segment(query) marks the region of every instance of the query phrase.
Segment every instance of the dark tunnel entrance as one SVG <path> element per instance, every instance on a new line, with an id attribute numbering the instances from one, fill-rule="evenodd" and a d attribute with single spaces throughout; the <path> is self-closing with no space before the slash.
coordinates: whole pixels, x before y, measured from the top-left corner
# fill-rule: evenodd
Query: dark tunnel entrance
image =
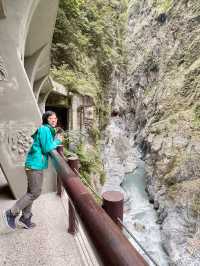
<path id="1" fill-rule="evenodd" d="M 58 120 L 58 127 L 60 127 L 64 129 L 64 130 L 68 130 L 69 128 L 69 110 L 68 101 L 67 97 L 56 93 L 52 92 L 49 96 L 46 102 L 45 111 L 46 111 L 50 110 L 55 112 L 57 114 Z"/>

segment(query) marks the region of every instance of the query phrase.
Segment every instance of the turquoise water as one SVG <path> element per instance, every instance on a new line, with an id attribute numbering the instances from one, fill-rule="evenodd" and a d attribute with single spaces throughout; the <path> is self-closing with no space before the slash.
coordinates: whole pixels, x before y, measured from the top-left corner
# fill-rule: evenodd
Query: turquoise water
<path id="1" fill-rule="evenodd" d="M 129 230 L 145 249 L 156 262 L 161 266 L 165 266 L 169 265 L 167 257 L 162 248 L 161 239 L 160 229 L 158 224 L 156 224 L 157 215 L 153 207 L 149 202 L 148 197 L 145 191 L 145 172 L 144 163 L 142 160 L 138 160 L 137 168 L 131 173 L 126 174 L 121 187 L 125 190 L 126 199 L 124 209 L 124 223 Z M 137 247 L 137 245 L 128 233 L 127 236 L 132 243 L 137 249 L 141 251 L 141 249 Z M 146 257 L 145 257 L 149 263 L 149 265 L 155 265 Z M 141 253 L 145 256 L 143 252 Z"/>

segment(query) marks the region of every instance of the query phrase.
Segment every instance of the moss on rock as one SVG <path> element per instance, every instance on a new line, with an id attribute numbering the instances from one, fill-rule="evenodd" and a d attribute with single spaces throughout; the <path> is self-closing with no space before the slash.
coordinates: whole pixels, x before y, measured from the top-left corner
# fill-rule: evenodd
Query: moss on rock
<path id="1" fill-rule="evenodd" d="M 107 97 L 109 93 L 112 73 L 114 69 L 124 65 L 124 58 L 123 38 L 125 30 L 125 24 L 127 17 L 127 0 L 113 0 L 109 1 L 99 0 L 60 0 L 59 9 L 53 38 L 52 55 L 52 69 L 51 74 L 54 79 L 65 86 L 68 91 L 82 95 L 87 95 L 93 98 L 96 109 L 97 120 L 91 128 L 89 134 L 93 141 L 93 148 L 83 147 L 83 143 L 79 146 L 76 152 L 80 158 L 81 164 L 81 174 L 90 182 L 90 175 L 94 174 L 98 172 L 102 184 L 105 180 L 105 176 L 98 149 L 98 142 L 100 138 L 100 131 L 106 127 L 111 111 L 111 107 L 107 101 Z"/>
<path id="2" fill-rule="evenodd" d="M 156 10 L 159 14 L 161 13 L 165 13 L 169 11 L 172 7 L 173 3 L 173 0 L 154 0 L 153 5 L 156 9 Z"/>

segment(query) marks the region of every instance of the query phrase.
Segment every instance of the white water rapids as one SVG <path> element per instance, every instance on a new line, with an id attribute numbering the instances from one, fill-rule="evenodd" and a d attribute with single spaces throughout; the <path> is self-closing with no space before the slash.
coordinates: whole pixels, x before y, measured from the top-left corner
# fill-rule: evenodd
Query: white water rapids
<path id="1" fill-rule="evenodd" d="M 106 136 L 103 153 L 102 151 L 105 170 L 107 174 L 107 179 L 102 192 L 109 191 L 121 191 L 124 195 L 125 200 L 124 211 L 124 217 L 123 222 L 128 229 L 134 236 L 148 253 L 156 262 L 160 266 L 168 266 L 167 257 L 162 248 L 161 241 L 161 236 L 159 226 L 156 222 L 157 217 L 152 205 L 149 202 L 145 189 L 145 168 L 144 163 L 140 158 L 140 154 L 134 146 L 134 142 L 130 135 L 125 134 L 127 126 L 121 118 L 115 117 L 111 119 L 109 126 L 106 128 Z M 154 265 L 141 250 L 130 235 L 126 233 L 127 237 L 138 251 L 144 256 L 148 263 L 152 266 Z"/>

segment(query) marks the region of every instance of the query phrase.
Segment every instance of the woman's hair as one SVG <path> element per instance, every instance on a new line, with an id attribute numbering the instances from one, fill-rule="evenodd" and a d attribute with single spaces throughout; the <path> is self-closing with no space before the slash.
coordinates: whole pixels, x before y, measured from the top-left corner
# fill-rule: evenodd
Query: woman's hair
<path id="1" fill-rule="evenodd" d="M 56 115 L 56 113 L 52 111 L 46 111 L 42 116 L 42 124 L 45 125 L 43 124 L 48 124 L 48 118 L 53 115 Z"/>

